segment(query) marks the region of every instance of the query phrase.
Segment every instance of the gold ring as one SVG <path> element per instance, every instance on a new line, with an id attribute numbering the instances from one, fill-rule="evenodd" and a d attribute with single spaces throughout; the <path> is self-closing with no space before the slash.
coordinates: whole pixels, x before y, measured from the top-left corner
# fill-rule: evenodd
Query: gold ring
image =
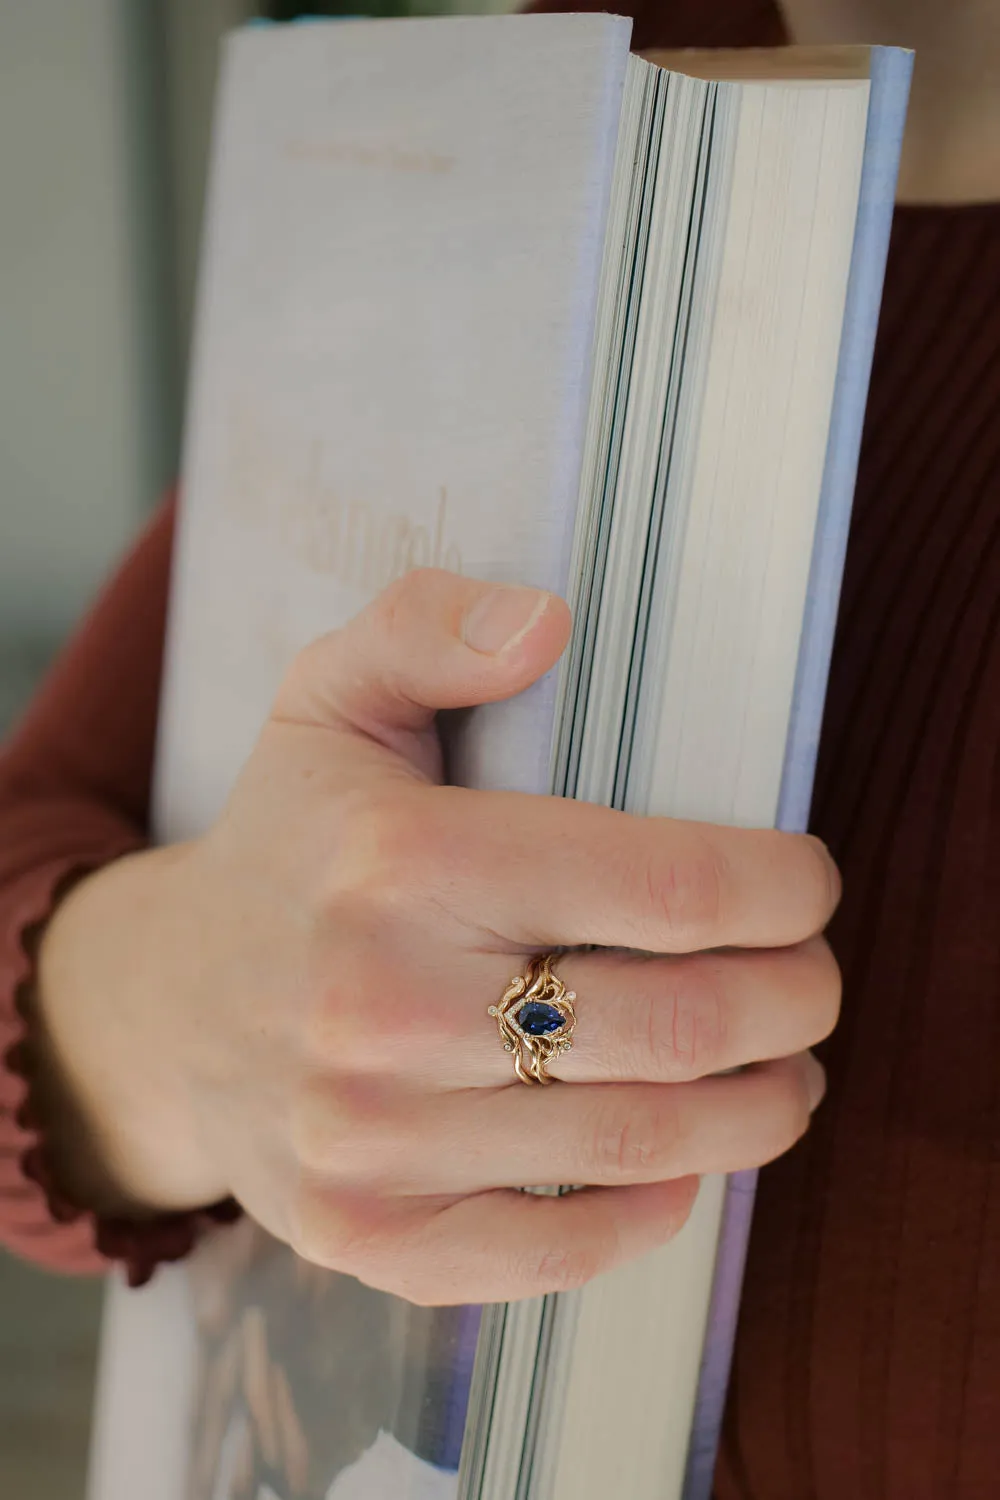
<path id="1" fill-rule="evenodd" d="M 495 1018 L 504 1050 L 513 1054 L 515 1074 L 523 1084 L 548 1084 L 554 1081 L 547 1072 L 547 1065 L 553 1057 L 570 1050 L 576 1026 L 575 993 L 569 990 L 552 970 L 555 954 L 532 957 L 523 974 L 512 978 L 500 1002 L 489 1007 L 488 1014 Z"/>

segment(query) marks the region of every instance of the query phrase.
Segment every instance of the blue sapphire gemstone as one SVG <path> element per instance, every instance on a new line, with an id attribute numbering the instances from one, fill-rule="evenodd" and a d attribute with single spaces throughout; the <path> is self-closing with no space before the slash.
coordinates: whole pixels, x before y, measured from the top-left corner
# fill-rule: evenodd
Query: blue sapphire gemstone
<path id="1" fill-rule="evenodd" d="M 561 1012 L 552 1005 L 539 1001 L 529 1001 L 517 1013 L 517 1023 L 527 1035 L 540 1036 L 554 1032 L 564 1027 L 565 1019 Z"/>

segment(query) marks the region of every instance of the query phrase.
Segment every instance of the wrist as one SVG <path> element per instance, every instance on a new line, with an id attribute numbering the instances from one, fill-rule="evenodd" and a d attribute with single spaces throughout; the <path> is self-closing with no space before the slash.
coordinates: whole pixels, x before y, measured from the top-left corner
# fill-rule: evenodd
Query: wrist
<path id="1" fill-rule="evenodd" d="M 184 941 L 182 892 L 191 845 L 178 845 L 129 855 L 78 881 L 58 904 L 38 942 L 35 983 L 29 998 L 37 1055 L 34 1095 L 53 1173 L 68 1199 L 97 1213 L 134 1217 L 198 1208 L 228 1196 L 226 1185 L 213 1173 L 199 1145 L 184 1063 L 183 996 L 171 978 L 171 951 Z"/>

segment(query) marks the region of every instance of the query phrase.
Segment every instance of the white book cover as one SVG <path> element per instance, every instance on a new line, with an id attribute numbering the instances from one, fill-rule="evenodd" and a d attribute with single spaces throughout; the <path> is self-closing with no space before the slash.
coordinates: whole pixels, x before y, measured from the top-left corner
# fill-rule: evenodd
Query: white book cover
<path id="1" fill-rule="evenodd" d="M 422 564 L 566 591 L 590 377 L 590 351 L 631 23 L 601 16 L 465 18 L 244 29 L 228 38 L 222 60 L 193 356 L 155 790 L 155 835 L 163 842 L 195 835 L 214 819 L 255 740 L 281 676 L 296 649 L 347 620 L 392 577 Z M 360 1495 L 361 1476 L 395 1462 L 393 1500 L 454 1495 L 479 1310 L 428 1313 L 330 1275 L 319 1285 L 264 1235 L 225 1233 L 186 1269 L 163 1268 L 140 1294 L 111 1290 L 90 1486 L 91 1500 L 254 1500 L 261 1484 L 287 1500 L 289 1462 L 308 1464 L 308 1495 Z M 513 703 L 491 737 L 482 776 L 520 791 L 547 791 L 556 681 L 551 677 Z M 269 1307 L 269 1363 L 290 1370 L 295 1418 L 273 1440 L 266 1408 L 250 1398 L 262 1358 L 258 1308 Z M 294 1430 L 304 1425 L 314 1434 L 304 1460 Z M 221 1419 L 231 1400 L 247 1420 Z"/>
<path id="2" fill-rule="evenodd" d="M 259 731 L 283 671 L 300 646 L 347 620 L 392 577 L 424 563 L 569 592 L 602 264 L 631 28 L 622 18 L 594 15 L 455 19 L 247 29 L 228 40 L 223 61 L 193 363 L 155 789 L 155 835 L 164 842 L 196 835 L 215 819 Z M 481 1315 L 478 1309 L 421 1310 L 305 1264 L 246 1224 L 209 1240 L 187 1268 L 162 1270 L 146 1291 L 109 1296 L 90 1498 L 101 1500 L 454 1500 L 471 1471 L 458 1472 Z M 864 148 L 868 81 L 832 100 L 829 138 L 814 96 L 757 90 L 733 128 L 733 159 L 760 150 L 788 194 L 810 177 L 807 141 L 823 165 L 819 189 L 836 209 L 818 240 L 794 247 L 752 192 L 733 198 L 713 274 L 735 281 L 726 322 L 704 327 L 699 378 L 717 398 L 719 447 L 693 441 L 687 491 L 734 495 L 732 517 L 708 504 L 677 550 L 691 549 L 678 604 L 726 671 L 745 658 L 740 614 L 700 602 L 700 579 L 732 569 L 731 596 L 758 599 L 779 640 L 759 694 L 739 685 L 758 742 L 759 784 L 699 798 L 683 768 L 716 723 L 711 692 L 651 781 L 654 808 L 765 823 L 775 818 L 796 673 L 796 635 L 808 599 L 836 590 L 839 559 L 810 577 L 813 532 L 828 512 L 846 519 L 853 466 L 827 506 L 826 421 L 833 406 Z M 620 1365 L 631 1333 L 670 1328 L 678 1357 L 644 1396 L 671 1416 L 652 1425 L 621 1391 L 614 1421 L 637 1426 L 625 1468 L 682 1483 L 726 1185 L 706 1183 L 691 1224 L 623 1297 L 624 1322 L 607 1302 L 584 1300 L 576 1334 Z M 480 713 L 462 765 L 469 782 L 539 794 L 552 789 L 556 672 L 516 700 Z M 805 290 L 826 284 L 805 346 L 784 338 L 784 386 L 752 390 L 755 319 L 781 279 L 799 277 Z M 759 429 L 778 435 L 755 455 L 768 510 L 761 521 L 739 515 L 740 453 Z M 798 528 L 794 564 L 780 564 L 793 608 L 785 613 L 768 567 L 778 554 L 753 539 L 787 523 Z M 480 1496 L 514 1500 L 518 1453 L 488 1455 Z M 581 1500 L 573 1455 L 556 1456 L 555 1500 Z M 594 1430 L 596 1389 L 569 1381 L 567 1405 Z M 732 247 L 744 223 L 763 253 L 747 281 Z M 664 702 L 684 701 L 683 660 L 664 657 Z M 809 648 L 821 679 L 829 647 L 825 624 Z M 859 426 L 867 370 L 853 372 L 852 407 Z M 516 1429 L 528 1397 L 515 1391 L 507 1414 Z M 519 1346 L 534 1361 L 530 1313 Z M 766 688 L 773 713 L 754 729 Z M 856 316 L 873 316 L 876 283 Z M 610 1446 L 609 1482 L 624 1473 Z M 720 763 L 719 786 L 740 772 Z"/>
<path id="3" fill-rule="evenodd" d="M 299 645 L 348 619 L 394 575 L 423 564 L 565 591 L 590 380 L 590 348 L 630 23 L 617 17 L 482 18 L 249 29 L 229 39 L 224 57 L 183 471 L 183 500 L 157 790 L 158 834 L 170 840 L 201 829 L 214 817 L 254 740 L 284 666 Z M 510 707 L 490 766 L 519 790 L 548 788 L 548 738 L 526 728 L 551 706 L 552 681 Z M 542 747 L 535 762 L 510 752 L 517 744 Z M 227 573 L 204 579 L 223 550 Z"/>

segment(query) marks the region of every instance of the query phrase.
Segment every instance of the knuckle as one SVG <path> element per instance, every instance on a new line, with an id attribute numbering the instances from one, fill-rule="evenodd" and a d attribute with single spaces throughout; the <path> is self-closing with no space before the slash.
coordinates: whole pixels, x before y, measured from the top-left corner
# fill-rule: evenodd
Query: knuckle
<path id="1" fill-rule="evenodd" d="M 332 656 L 338 643 L 339 633 L 334 632 L 314 639 L 298 650 L 285 668 L 280 684 L 274 711 L 280 716 L 292 705 L 311 702 L 315 695 L 315 686 L 329 674 Z"/>
<path id="2" fill-rule="evenodd" d="M 300 1089 L 289 1106 L 288 1119 L 289 1137 L 296 1162 L 308 1171 L 326 1174 L 331 1172 L 340 1146 L 350 1128 L 349 1113 L 333 1090 L 316 1083 L 307 1085 Z"/>
<path id="3" fill-rule="evenodd" d="M 467 1014 L 461 1007 L 435 1003 L 436 974 L 424 972 L 414 959 L 412 978 L 402 978 L 397 965 L 374 958 L 359 963 L 349 979 L 330 988 L 315 1015 L 308 1044 L 321 1067 L 336 1067 L 339 1077 L 395 1085 L 432 1065 L 442 1048 L 466 1044 L 469 1032 Z"/>
<path id="4" fill-rule="evenodd" d="M 368 608 L 369 617 L 376 622 L 381 629 L 395 637 L 409 630 L 417 618 L 427 612 L 437 574 L 435 570 L 426 567 L 410 569 L 388 583 L 372 601 Z"/>
<path id="5" fill-rule="evenodd" d="M 459 897 L 469 878 L 482 870 L 485 861 L 480 845 L 471 840 L 468 795 L 458 800 L 451 795 L 452 789 L 400 778 L 375 788 L 353 790 L 338 798 L 337 820 L 330 834 L 319 905 L 323 924 L 339 935 L 358 934 L 380 954 L 386 953 L 386 938 L 404 932 L 411 935 L 415 926 L 424 927 L 429 913 L 461 930 L 470 924 Z"/>
<path id="6" fill-rule="evenodd" d="M 460 1261 L 453 1255 L 441 1254 L 430 1257 L 414 1243 L 394 1248 L 394 1258 L 386 1264 L 379 1284 L 381 1288 L 420 1307 L 442 1307 L 475 1300 L 474 1283 L 482 1268 L 475 1259 L 464 1258 Z"/>
<path id="7" fill-rule="evenodd" d="M 591 1236 L 583 1243 L 571 1246 L 562 1246 L 546 1251 L 539 1260 L 529 1281 L 541 1292 L 563 1292 L 579 1289 L 610 1267 L 613 1262 L 616 1248 L 613 1237 L 609 1234 Z"/>
<path id="8" fill-rule="evenodd" d="M 334 893 L 342 899 L 346 892 L 382 912 L 418 895 L 433 869 L 438 841 L 435 837 L 435 814 L 427 788 L 413 784 L 352 791 L 344 796 L 339 813 L 337 852 L 331 871 Z"/>
<path id="9" fill-rule="evenodd" d="M 371 1203 L 359 1198 L 333 1197 L 314 1179 L 305 1178 L 299 1192 L 296 1207 L 294 1232 L 290 1238 L 291 1249 L 304 1260 L 327 1269 L 356 1275 L 365 1280 L 365 1273 L 379 1261 L 385 1229 L 383 1216 L 377 1213 Z"/>
<path id="10" fill-rule="evenodd" d="M 387 1229 L 385 1211 L 373 1198 L 357 1199 L 339 1208 L 337 1229 L 339 1262 L 342 1268 L 364 1280 L 370 1280 L 382 1259 Z"/>
<path id="11" fill-rule="evenodd" d="M 400 627 L 409 602 L 413 600 L 418 590 L 418 581 L 414 577 L 411 571 L 390 581 L 374 598 L 368 606 L 367 617 L 385 631 L 396 634 Z"/>
<path id="12" fill-rule="evenodd" d="M 312 961 L 314 969 L 308 1004 L 302 1008 L 297 1039 L 307 1066 L 325 1074 L 334 1071 L 339 1079 L 397 1080 L 426 1065 L 431 1053 L 457 1042 L 464 1045 L 468 1037 L 468 1016 L 463 1006 L 441 1003 L 439 974 L 414 948 L 411 936 L 376 914 L 359 909 L 352 902 L 340 915 L 329 941 L 319 947 Z"/>
<path id="13" fill-rule="evenodd" d="M 726 1010 L 719 977 L 710 965 L 695 962 L 678 964 L 672 974 L 672 982 L 668 993 L 649 993 L 638 1008 L 639 1035 L 635 1038 L 636 1050 L 640 1049 L 651 1067 L 653 1077 L 671 1081 L 690 1080 L 718 1070 L 724 1063 L 726 1039 Z"/>
<path id="14" fill-rule="evenodd" d="M 314 973 L 310 987 L 309 1002 L 302 1014 L 299 1042 L 306 1066 L 324 1074 L 334 1068 L 343 1073 L 366 1072 L 366 1061 L 373 1061 L 378 1045 L 372 1034 L 381 1039 L 383 1019 L 377 1001 L 390 977 L 373 941 L 366 940 L 364 914 L 354 912 L 350 920 L 351 934 L 346 942 L 339 933 L 333 942 L 320 945 L 314 957 Z"/>
<path id="15" fill-rule="evenodd" d="M 386 642 L 411 641 L 415 632 L 434 625 L 442 616 L 450 613 L 456 603 L 464 599 L 467 585 L 452 572 L 430 566 L 407 567 L 405 571 L 390 581 L 373 600 L 361 617 L 371 622 L 379 636 Z"/>
<path id="16" fill-rule="evenodd" d="M 379 1098 L 360 1087 L 347 1085 L 346 1080 L 321 1079 L 303 1086 L 289 1109 L 289 1130 L 295 1158 L 301 1167 L 328 1180 L 376 1182 L 392 1170 L 397 1155 L 384 1108 Z"/>
<path id="17" fill-rule="evenodd" d="M 696 836 L 684 850 L 668 849 L 651 856 L 643 870 L 646 902 L 660 930 L 671 944 L 681 948 L 707 946 L 711 935 L 718 930 L 723 913 L 723 896 L 726 880 L 726 863 L 723 853 L 702 837 Z"/>
<path id="18" fill-rule="evenodd" d="M 620 1102 L 601 1108 L 591 1138 L 589 1167 L 596 1167 L 598 1182 L 619 1180 L 649 1180 L 669 1173 L 671 1163 L 675 1158 L 679 1134 L 679 1124 L 677 1111 L 667 1090 L 657 1090 L 659 1097 L 648 1102 L 631 1101 L 623 1107 Z"/>
<path id="19" fill-rule="evenodd" d="M 328 1197 L 320 1191 L 316 1182 L 304 1176 L 294 1196 L 292 1231 L 289 1236 L 290 1247 L 303 1261 L 330 1270 L 341 1270 L 339 1219 Z"/>

